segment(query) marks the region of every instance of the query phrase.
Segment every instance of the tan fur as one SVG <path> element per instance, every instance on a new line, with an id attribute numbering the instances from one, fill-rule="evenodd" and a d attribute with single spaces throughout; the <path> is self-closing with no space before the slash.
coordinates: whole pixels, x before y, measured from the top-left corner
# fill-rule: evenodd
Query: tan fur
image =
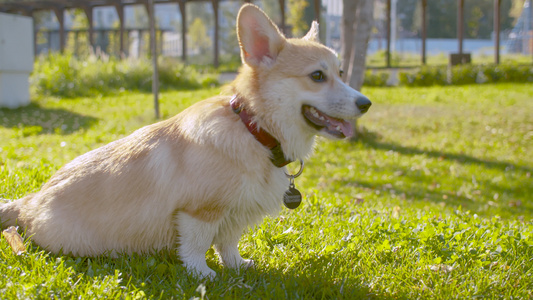
<path id="1" fill-rule="evenodd" d="M 0 219 L 4 227 L 17 224 L 23 227 L 35 243 L 53 252 L 85 256 L 124 253 L 145 253 L 177 247 L 178 254 L 189 269 L 205 276 L 213 276 L 214 272 L 205 265 L 205 253 L 211 245 L 215 245 L 223 263 L 231 267 L 250 265 L 250 261 L 242 259 L 237 250 L 237 244 L 244 228 L 260 221 L 267 214 L 276 214 L 279 210 L 283 194 L 289 185 L 283 168 L 277 168 L 271 163 L 269 150 L 256 141 L 229 106 L 230 95 L 214 97 L 195 104 L 172 118 L 140 129 L 128 136 L 80 156 L 60 169 L 38 192 L 15 201 L 0 205 Z M 229 88 L 232 94 L 240 95 L 247 109 L 255 115 L 255 122 L 279 140 L 287 158 L 295 160 L 307 157 L 312 150 L 317 130 L 307 124 L 302 115 L 302 105 L 312 105 L 336 118 L 357 118 L 360 114 L 353 101 L 361 95 L 343 84 L 339 77 L 339 63 L 333 51 L 317 42 L 318 28 L 316 23 L 304 39 L 285 39 L 260 9 L 252 5 L 244 5 L 238 16 L 238 31 L 244 65 L 239 75 Z M 323 70 L 330 80 L 323 83 L 313 82 L 308 75 L 317 69 Z"/>

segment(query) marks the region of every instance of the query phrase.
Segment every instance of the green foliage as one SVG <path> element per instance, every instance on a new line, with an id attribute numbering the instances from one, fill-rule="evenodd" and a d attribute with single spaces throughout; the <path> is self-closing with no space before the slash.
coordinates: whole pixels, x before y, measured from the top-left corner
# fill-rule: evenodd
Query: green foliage
<path id="1" fill-rule="evenodd" d="M 309 28 L 309 24 L 307 24 L 304 18 L 305 13 L 305 9 L 310 3 L 306 0 L 288 0 L 288 8 L 289 12 L 287 20 L 288 25 L 292 26 L 292 35 L 295 37 L 300 37 L 304 36 Z"/>
<path id="2" fill-rule="evenodd" d="M 502 65 L 494 65 L 492 66 L 488 66 L 481 70 L 487 78 L 487 82 L 533 82 L 533 66 L 524 66 Z"/>
<path id="3" fill-rule="evenodd" d="M 373 72 L 369 70 L 368 69 L 365 73 L 364 81 L 363 86 L 382 87 L 387 86 L 387 82 L 390 76 L 388 72 L 384 71 L 377 72 Z"/>
<path id="4" fill-rule="evenodd" d="M 207 50 L 211 47 L 212 42 L 210 37 L 207 34 L 207 29 L 203 22 L 201 18 L 195 18 L 188 31 L 189 37 L 190 37 L 190 41 L 195 50 L 201 54 L 205 54 Z"/>
<path id="5" fill-rule="evenodd" d="M 455 85 L 468 84 L 483 83 L 482 78 L 478 79 L 479 71 L 480 67 L 471 65 L 458 65 L 453 67 L 448 70 L 449 76 L 447 82 L 439 82 L 436 84 L 448 84 Z"/>
<path id="6" fill-rule="evenodd" d="M 228 54 L 226 55 L 221 55 L 220 60 L 221 58 L 221 62 L 217 70 L 217 71 L 221 73 L 226 72 L 237 72 L 238 70 L 242 65 L 242 63 L 240 55 L 236 54 Z"/>
<path id="7" fill-rule="evenodd" d="M 489 64 L 484 65 L 461 65 L 450 67 L 431 67 L 425 66 L 415 71 L 405 71 L 399 73 L 399 85 L 412 86 L 450 85 L 459 85 L 481 83 L 510 82 L 524 83 L 525 82 L 533 82 L 533 67 L 525 65 L 503 64 L 499 65 Z"/>
<path id="8" fill-rule="evenodd" d="M 379 50 L 374 53 L 370 55 L 367 55 L 367 65 L 370 66 L 380 66 L 380 62 L 384 66 L 386 63 L 386 50 Z M 399 66 L 402 60 L 402 56 L 400 53 L 396 52 L 391 52 L 391 66 Z"/>
<path id="9" fill-rule="evenodd" d="M 38 95 L 48 95 L 69 98 L 83 96 L 115 94 L 126 90 L 148 92 L 152 90 L 152 67 L 151 62 L 148 58 L 126 60 L 122 60 L 112 57 L 97 58 L 92 56 L 85 60 L 81 60 L 71 55 L 50 54 L 46 56 L 42 56 L 36 61 L 34 69 L 30 79 L 32 91 Z M 205 87 L 206 85 L 218 84 L 214 74 L 204 74 L 195 68 L 187 66 L 177 60 L 170 58 L 159 58 L 159 80 L 161 89 L 187 89 Z"/>
<path id="10" fill-rule="evenodd" d="M 18 256 L 12 253 L 4 238 L 0 238 L 0 294 L 7 299 L 192 299 L 473 299 L 531 299 L 533 295 L 533 201 L 531 141 L 533 84 L 492 84 L 454 86 L 367 88 L 363 91 L 375 104 L 359 122 L 359 138 L 352 141 L 331 141 L 319 138 L 314 155 L 307 160 L 304 173 L 294 181 L 304 197 L 302 205 L 296 210 L 283 209 L 280 216 L 269 217 L 243 235 L 239 249 L 242 256 L 255 260 L 255 269 L 235 271 L 222 268 L 212 249 L 207 252 L 208 265 L 220 274 L 213 281 L 197 279 L 187 272 L 173 253 L 163 251 L 150 255 L 120 255 L 116 258 L 74 258 L 63 255 L 53 255 L 39 248 L 23 233 L 29 253 Z M 40 97 L 30 106 L 14 110 L 0 109 L 0 198 L 15 199 L 37 191 L 63 165 L 77 156 L 129 134 L 140 127 L 154 122 L 151 95 L 126 92 L 112 96 L 77 98 L 62 102 L 53 97 Z M 168 91 L 161 94 L 161 112 L 164 118 L 170 117 L 195 102 L 220 92 L 219 88 L 190 91 Z"/>
<path id="11" fill-rule="evenodd" d="M 421 86 L 442 85 L 446 84 L 447 76 L 446 72 L 446 68 L 440 67 L 422 66 L 418 71 L 414 72 L 399 72 L 399 81 L 401 85 L 414 86 Z"/>
<path id="12" fill-rule="evenodd" d="M 87 57 L 90 55 L 91 49 L 88 36 L 88 32 L 84 32 L 78 33 L 78 38 L 76 41 L 76 34 L 73 32 L 69 32 L 67 36 L 65 50 L 68 53 L 72 53 L 80 57 Z M 81 9 L 74 9 L 66 13 L 68 13 L 72 19 L 72 29 L 77 30 L 84 29 L 88 30 L 89 26 L 88 20 L 83 10 Z"/>

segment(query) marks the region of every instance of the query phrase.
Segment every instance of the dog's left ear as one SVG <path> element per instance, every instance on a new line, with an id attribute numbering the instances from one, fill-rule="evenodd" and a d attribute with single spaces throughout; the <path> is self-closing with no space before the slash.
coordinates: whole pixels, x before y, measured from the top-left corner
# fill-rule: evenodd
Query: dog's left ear
<path id="1" fill-rule="evenodd" d="M 310 29 L 308 32 L 302 39 L 317 42 L 319 42 L 319 26 L 318 22 L 314 21 L 313 21 Z"/>
<path id="2" fill-rule="evenodd" d="M 259 7 L 251 4 L 246 4 L 241 8 L 237 17 L 237 33 L 241 50 L 241 55 L 242 61 L 252 67 L 256 67 L 262 64 L 270 65 L 275 61 L 285 42 L 285 38 L 279 31 L 277 27 Z"/>

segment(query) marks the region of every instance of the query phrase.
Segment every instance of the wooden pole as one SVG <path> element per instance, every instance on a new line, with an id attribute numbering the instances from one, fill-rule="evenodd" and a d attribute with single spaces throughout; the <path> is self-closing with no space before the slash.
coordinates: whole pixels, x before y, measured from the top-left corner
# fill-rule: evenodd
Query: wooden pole
<path id="1" fill-rule="evenodd" d="M 48 30 L 47 33 L 47 47 L 49 54 L 51 51 L 51 35 L 52 35 L 50 30 Z"/>
<path id="2" fill-rule="evenodd" d="M 459 54 L 463 54 L 463 37 L 464 27 L 463 22 L 464 18 L 463 14 L 464 10 L 464 0 L 458 0 L 457 22 L 457 30 L 458 46 L 458 50 Z"/>
<path id="3" fill-rule="evenodd" d="M 64 18 L 64 8 L 56 8 L 53 10 L 59 23 L 59 39 L 60 53 L 64 53 L 65 45 L 65 37 Z"/>
<path id="4" fill-rule="evenodd" d="M 281 28 L 280 28 L 282 33 L 285 34 L 286 34 L 285 25 L 285 0 L 278 0 L 280 8 L 281 20 Z"/>
<path id="5" fill-rule="evenodd" d="M 212 3 L 214 15 L 214 67 L 218 69 L 219 63 L 219 0 L 212 0 Z"/>
<path id="6" fill-rule="evenodd" d="M 426 49 L 427 29 L 426 15 L 427 13 L 427 0 L 422 0 L 422 22 L 421 26 L 422 26 L 421 30 L 422 46 L 422 64 L 426 66 Z"/>
<path id="7" fill-rule="evenodd" d="M 150 39 L 152 59 L 153 64 L 152 85 L 152 91 L 154 98 L 155 119 L 160 119 L 159 104 L 158 96 L 159 92 L 159 84 L 158 71 L 156 38 L 155 27 L 155 21 L 154 2 L 153 0 L 149 0 L 147 6 L 149 18 L 150 26 Z"/>
<path id="8" fill-rule="evenodd" d="M 314 0 L 314 14 L 315 12 L 314 19 L 318 22 L 320 22 L 320 15 L 321 7 L 320 0 Z"/>
<path id="9" fill-rule="evenodd" d="M 187 33 L 187 19 L 186 8 L 185 3 L 186 5 L 186 0 L 182 0 L 178 2 L 180 11 L 181 15 L 182 25 L 181 31 L 182 45 L 182 58 L 183 62 L 187 62 L 187 37 L 186 39 Z"/>
<path id="10" fill-rule="evenodd" d="M 78 42 L 79 36 L 79 31 L 75 31 L 74 40 L 74 55 L 77 56 L 78 56 L 79 48 L 79 40 Z"/>
<path id="11" fill-rule="evenodd" d="M 124 21 L 124 5 L 122 4 L 116 4 L 115 7 L 119 20 L 119 56 L 121 57 L 125 55 L 124 48 L 124 30 L 125 26 Z"/>
<path id="12" fill-rule="evenodd" d="M 386 32 L 387 36 L 386 35 L 387 40 L 386 61 L 386 67 L 389 68 L 391 67 L 391 39 L 391 0 L 387 0 L 386 7 L 387 16 L 387 20 L 386 24 L 387 28 Z"/>
<path id="13" fill-rule="evenodd" d="M 89 26 L 88 35 L 88 39 L 91 49 L 91 50 L 94 54 L 95 49 L 94 40 L 94 28 L 93 13 L 93 9 L 91 6 L 87 6 L 83 8 L 85 13 L 88 20 Z"/>
<path id="14" fill-rule="evenodd" d="M 500 62 L 500 14 L 501 0 L 494 0 L 494 23 L 495 43 L 495 64 L 499 64 Z"/>
<path id="15" fill-rule="evenodd" d="M 139 59 L 141 57 L 143 50 L 142 44 L 144 37 L 143 31 L 141 30 L 137 30 L 138 36 L 137 51 L 138 55 L 137 55 Z"/>

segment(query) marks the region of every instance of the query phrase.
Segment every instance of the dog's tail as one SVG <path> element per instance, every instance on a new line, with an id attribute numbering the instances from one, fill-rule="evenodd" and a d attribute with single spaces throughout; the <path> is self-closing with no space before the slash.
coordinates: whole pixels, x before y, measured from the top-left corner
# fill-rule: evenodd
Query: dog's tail
<path id="1" fill-rule="evenodd" d="M 20 204 L 24 198 L 14 201 L 10 201 L 7 199 L 0 198 L 0 229 L 4 229 L 10 226 L 16 226 L 17 220 L 19 216 L 20 210 Z M 29 197 L 29 195 L 25 197 Z"/>

